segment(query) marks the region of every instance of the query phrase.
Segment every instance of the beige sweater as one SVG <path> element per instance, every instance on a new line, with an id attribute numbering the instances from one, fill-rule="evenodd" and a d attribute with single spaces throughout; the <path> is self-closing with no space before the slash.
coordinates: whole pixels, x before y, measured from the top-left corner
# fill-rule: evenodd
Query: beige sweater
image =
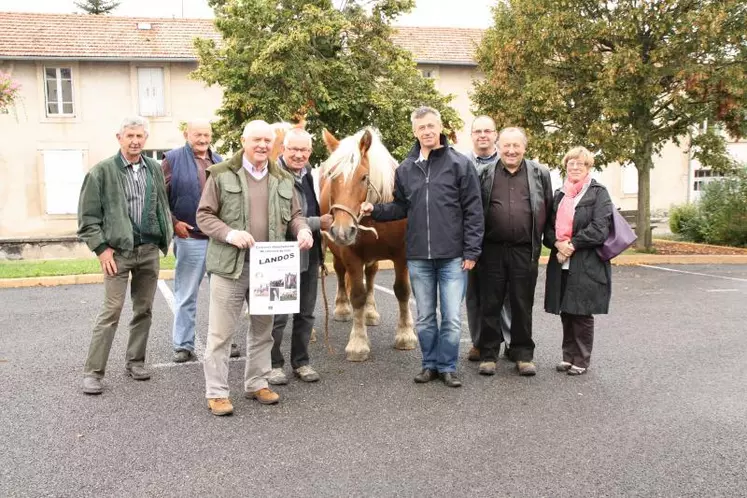
<path id="1" fill-rule="evenodd" d="M 257 180 L 245 170 L 241 170 L 246 176 L 249 192 L 250 205 L 249 214 L 249 225 L 247 229 L 257 243 L 268 241 L 268 174 L 261 180 Z M 220 193 L 213 177 L 208 176 L 197 212 L 202 214 L 198 219 L 199 226 L 203 233 L 222 242 L 227 242 L 226 238 L 232 229 L 217 216 L 220 211 Z M 310 230 L 303 215 L 297 195 L 294 191 L 291 203 L 291 219 L 287 229 L 296 238 L 299 232 L 304 229 Z M 211 213 L 213 216 L 205 216 L 204 213 Z"/>

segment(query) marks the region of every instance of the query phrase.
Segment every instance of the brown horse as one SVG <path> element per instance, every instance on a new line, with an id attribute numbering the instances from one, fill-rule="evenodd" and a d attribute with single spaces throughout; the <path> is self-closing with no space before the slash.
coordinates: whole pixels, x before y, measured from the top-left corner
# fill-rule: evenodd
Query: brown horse
<path id="1" fill-rule="evenodd" d="M 393 347 L 404 350 L 414 349 L 417 344 L 409 302 L 411 292 L 405 254 L 406 220 L 378 224 L 369 218 L 361 220 L 358 215 L 361 204 L 365 201 L 376 203 L 390 202 L 393 198 L 394 177 L 397 164 L 373 130 L 368 128 L 340 141 L 325 130 L 324 140 L 331 155 L 323 164 L 320 176 L 320 205 L 322 213 L 332 213 L 334 220 L 328 233 L 329 246 L 334 257 L 334 266 L 338 282 L 334 314 L 335 320 L 348 321 L 353 317 L 353 325 L 345 351 L 349 361 L 365 361 L 371 351 L 366 326 L 379 324 L 380 319 L 374 298 L 374 282 L 379 260 L 393 260 L 395 272 L 394 292 L 399 304 L 399 319 Z"/>

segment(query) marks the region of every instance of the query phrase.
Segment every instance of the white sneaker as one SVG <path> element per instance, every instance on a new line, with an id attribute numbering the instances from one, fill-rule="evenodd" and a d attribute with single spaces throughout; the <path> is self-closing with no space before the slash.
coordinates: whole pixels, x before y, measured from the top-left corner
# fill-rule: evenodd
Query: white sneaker
<path id="1" fill-rule="evenodd" d="M 284 372 L 282 368 L 273 368 L 267 377 L 267 382 L 272 385 L 284 385 L 288 384 L 288 379 Z"/>

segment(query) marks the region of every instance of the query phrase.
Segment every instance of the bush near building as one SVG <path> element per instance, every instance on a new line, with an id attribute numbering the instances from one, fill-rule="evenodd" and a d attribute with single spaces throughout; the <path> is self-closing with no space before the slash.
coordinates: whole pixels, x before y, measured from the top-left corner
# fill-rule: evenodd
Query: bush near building
<path id="1" fill-rule="evenodd" d="M 705 186 L 700 199 L 697 203 L 680 205 L 673 207 L 670 213 L 670 230 L 687 240 L 695 242 L 742 247 L 747 247 L 747 169 L 740 169 L 733 174 L 719 181 L 710 182 Z"/>

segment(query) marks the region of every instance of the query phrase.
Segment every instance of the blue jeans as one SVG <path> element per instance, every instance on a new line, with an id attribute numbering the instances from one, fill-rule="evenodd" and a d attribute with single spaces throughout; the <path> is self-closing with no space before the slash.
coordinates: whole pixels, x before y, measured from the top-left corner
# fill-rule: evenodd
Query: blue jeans
<path id="1" fill-rule="evenodd" d="M 451 259 L 407 260 L 411 284 L 417 306 L 417 316 L 416 327 L 423 358 L 421 367 L 443 373 L 456 371 L 461 333 L 461 303 L 465 291 L 467 272 L 462 270 L 462 257 Z M 437 301 L 440 301 L 441 323 L 439 328 L 436 313 Z"/>
<path id="2" fill-rule="evenodd" d="M 174 251 L 176 256 L 175 279 L 174 287 L 175 291 L 175 317 L 173 331 L 173 340 L 174 350 L 185 350 L 194 351 L 195 329 L 195 322 L 197 303 L 197 298 L 201 282 L 205 273 L 205 263 L 208 240 L 189 238 L 185 239 L 174 237 Z"/>

